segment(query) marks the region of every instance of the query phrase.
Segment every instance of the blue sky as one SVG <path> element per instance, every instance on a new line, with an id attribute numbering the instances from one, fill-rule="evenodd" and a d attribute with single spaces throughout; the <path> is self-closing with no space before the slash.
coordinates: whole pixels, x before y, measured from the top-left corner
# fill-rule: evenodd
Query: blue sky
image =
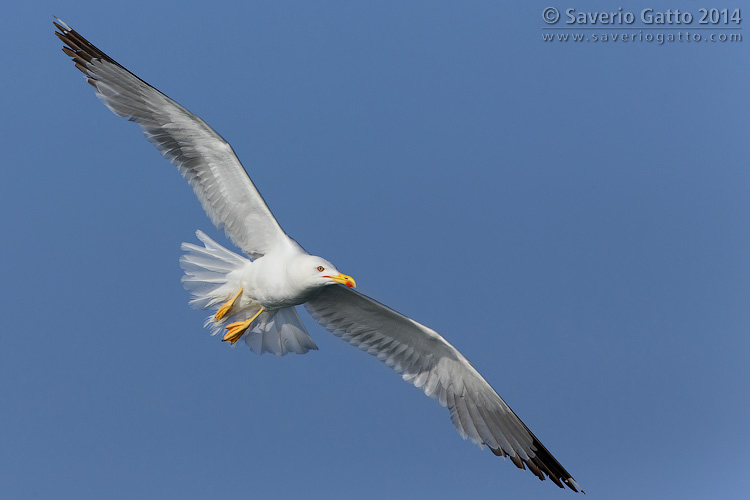
<path id="1" fill-rule="evenodd" d="M 233 350 L 202 328 L 205 313 L 190 309 L 180 282 L 179 246 L 199 228 L 226 245 L 179 174 L 142 137 L 138 128 L 108 112 L 64 55 L 50 25 L 54 13 L 133 72 L 199 115 L 229 140 L 285 230 L 311 252 L 325 257 L 356 278 L 360 290 L 439 331 L 462 351 L 593 498 L 745 498 L 748 465 L 750 285 L 749 43 L 551 43 L 542 41 L 544 7 L 571 8 L 559 1 L 511 7 L 495 2 L 152 2 L 39 2 L 6 8 L 3 89 L 4 180 L 0 186 L 5 235 L 0 250 L 5 326 L 0 336 L 0 495 L 4 498 L 438 498 L 495 497 L 543 499 L 573 496 L 460 439 L 444 410 L 374 359 L 333 337 L 305 315 L 304 320 L 321 350 L 302 356 L 256 356 L 242 346 Z M 631 10 L 679 8 L 699 16 L 699 7 L 726 7 L 686 1 L 632 4 Z M 576 10 L 616 10 L 620 3 L 575 3 Z"/>

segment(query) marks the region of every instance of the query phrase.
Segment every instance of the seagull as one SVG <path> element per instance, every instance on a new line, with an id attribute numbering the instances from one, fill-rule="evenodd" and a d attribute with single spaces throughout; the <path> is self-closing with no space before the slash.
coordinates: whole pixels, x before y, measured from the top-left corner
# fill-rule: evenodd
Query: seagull
<path id="1" fill-rule="evenodd" d="M 253 352 L 283 355 L 291 352 L 302 354 L 317 348 L 294 308 L 302 304 L 321 325 L 340 338 L 377 358 L 450 411 L 450 419 L 460 435 L 500 456 L 509 458 L 519 469 L 528 469 L 542 481 L 547 477 L 559 487 L 583 492 L 578 484 L 463 355 L 435 331 L 354 290 L 356 282 L 325 259 L 311 255 L 283 231 L 230 146 L 217 132 L 195 115 L 123 67 L 56 17 L 56 35 L 64 44 L 62 51 L 70 57 L 96 92 L 97 97 L 114 113 L 138 124 L 149 141 L 177 168 L 193 189 L 210 219 L 247 257 L 226 249 L 200 231 L 195 232 L 202 245 L 183 243 L 180 263 L 185 273 L 182 283 L 192 294 L 191 306 L 216 312 L 207 318 L 206 324 L 215 334 L 224 331 L 223 340 L 233 345 L 242 339 Z"/>

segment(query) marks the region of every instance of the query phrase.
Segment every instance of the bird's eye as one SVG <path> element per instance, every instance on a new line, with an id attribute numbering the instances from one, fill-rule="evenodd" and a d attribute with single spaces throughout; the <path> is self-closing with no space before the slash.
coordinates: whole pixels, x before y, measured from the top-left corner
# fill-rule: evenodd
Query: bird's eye
<path id="1" fill-rule="evenodd" d="M 326 269 L 322 266 L 318 266 L 317 269 L 317 271 L 322 272 Z"/>

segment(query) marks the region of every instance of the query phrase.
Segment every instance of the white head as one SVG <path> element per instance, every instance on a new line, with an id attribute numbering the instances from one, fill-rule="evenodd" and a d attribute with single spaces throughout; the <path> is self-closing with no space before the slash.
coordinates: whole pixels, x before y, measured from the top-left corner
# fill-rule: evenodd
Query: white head
<path id="1" fill-rule="evenodd" d="M 328 261 L 320 257 L 309 255 L 299 255 L 289 267 L 289 269 L 293 274 L 291 278 L 303 287 L 309 289 L 316 289 L 327 285 L 338 284 L 342 284 L 348 287 L 355 287 L 357 282 L 351 277 L 341 273 Z"/>

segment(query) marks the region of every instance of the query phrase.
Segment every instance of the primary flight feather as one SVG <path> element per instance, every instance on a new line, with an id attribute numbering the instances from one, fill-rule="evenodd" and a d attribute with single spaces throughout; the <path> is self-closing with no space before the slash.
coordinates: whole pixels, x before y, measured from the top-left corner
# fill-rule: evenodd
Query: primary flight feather
<path id="1" fill-rule="evenodd" d="M 198 308 L 217 310 L 206 322 L 215 334 L 225 329 L 224 340 L 234 344 L 241 339 L 256 353 L 270 352 L 279 355 L 294 352 L 300 354 L 317 348 L 298 317 L 294 306 L 303 304 L 317 321 L 340 338 L 377 357 L 426 394 L 449 408 L 452 422 L 462 436 L 491 449 L 495 455 L 509 457 L 518 468 L 527 468 L 542 480 L 548 477 L 557 485 L 579 491 L 580 487 L 460 352 L 435 331 L 353 290 L 356 282 L 322 258 L 310 255 L 283 231 L 228 143 L 201 119 L 130 72 L 58 19 L 55 32 L 65 45 L 63 49 L 95 89 L 97 97 L 114 113 L 138 124 L 149 141 L 174 164 L 190 184 L 212 222 L 251 258 L 243 257 L 219 245 L 200 231 L 196 233 L 203 245 L 182 243 L 186 254 L 179 260 L 185 272 L 184 285 L 194 295 L 190 304 Z"/>

